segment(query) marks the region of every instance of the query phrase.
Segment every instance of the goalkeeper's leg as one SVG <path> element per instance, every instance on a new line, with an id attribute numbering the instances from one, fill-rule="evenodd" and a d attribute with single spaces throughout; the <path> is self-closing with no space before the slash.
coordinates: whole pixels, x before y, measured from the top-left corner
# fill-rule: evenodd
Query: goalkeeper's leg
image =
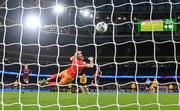
<path id="1" fill-rule="evenodd" d="M 55 75 L 51 75 L 50 78 L 47 78 L 48 81 L 54 80 L 58 78 L 59 76 L 60 78 L 60 74 L 53 74 Z"/>
<path id="2" fill-rule="evenodd" d="M 51 75 L 50 78 L 47 78 L 48 84 L 49 85 L 57 85 L 57 82 L 58 78 L 62 77 L 63 78 L 64 77 L 63 73 L 67 72 L 65 70 L 60 73 Z M 52 82 L 52 80 L 56 80 L 56 82 Z"/>
<path id="3" fill-rule="evenodd" d="M 72 81 L 66 78 L 61 78 L 60 82 L 48 82 L 48 85 L 65 85 L 70 83 Z"/>
<path id="4" fill-rule="evenodd" d="M 58 85 L 56 84 L 63 85 L 68 84 L 73 81 L 73 78 L 70 77 L 67 71 L 68 70 L 64 70 L 64 71 L 58 74 L 52 75 L 48 80 L 48 81 L 53 80 L 57 79 L 56 80 L 59 78 L 57 77 L 61 77 L 61 79 L 57 84 L 57 80 L 56 82 L 48 82 L 49 85 Z"/>

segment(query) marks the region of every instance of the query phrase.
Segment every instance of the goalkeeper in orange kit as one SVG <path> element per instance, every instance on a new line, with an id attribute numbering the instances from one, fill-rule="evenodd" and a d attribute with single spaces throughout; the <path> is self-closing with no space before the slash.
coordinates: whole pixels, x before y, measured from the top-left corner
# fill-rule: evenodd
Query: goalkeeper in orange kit
<path id="1" fill-rule="evenodd" d="M 57 74 L 52 75 L 49 79 L 48 77 L 48 82 L 49 80 L 48 84 L 51 85 L 55 85 L 59 84 L 60 85 L 64 85 L 68 84 L 74 80 L 78 74 L 79 74 L 86 68 L 93 68 L 93 58 L 91 57 L 87 58 L 89 59 L 89 64 L 86 64 L 84 61 L 84 57 L 81 51 L 77 51 L 70 59 L 72 62 L 71 66 L 63 71 Z M 58 80 L 56 79 L 61 78 L 59 82 L 51 82 L 51 80 Z"/>

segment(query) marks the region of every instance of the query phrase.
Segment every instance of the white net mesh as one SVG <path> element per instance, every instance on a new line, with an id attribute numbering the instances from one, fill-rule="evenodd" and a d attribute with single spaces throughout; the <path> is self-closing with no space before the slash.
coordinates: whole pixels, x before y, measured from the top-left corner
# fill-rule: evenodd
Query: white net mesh
<path id="1" fill-rule="evenodd" d="M 108 0 L 104 1 L 90 0 L 85 1 L 83 0 L 48 0 L 2 0 L 0 3 L 0 25 L 1 41 L 0 46 L 1 56 L 1 110 L 15 109 L 22 110 L 30 109 L 31 110 L 42 110 L 47 109 L 61 110 L 65 109 L 72 110 L 72 109 L 79 110 L 89 109 L 102 110 L 106 109 L 111 110 L 119 110 L 126 109 L 143 110 L 147 108 L 151 110 L 172 109 L 180 109 L 180 98 L 178 77 L 179 69 L 178 55 L 179 43 L 177 38 L 178 32 L 171 31 L 167 32 L 160 31 L 156 31 L 157 26 L 153 25 L 149 26 L 152 31 L 143 32 L 143 25 L 138 33 L 137 29 L 141 19 L 152 22 L 167 19 L 172 22 L 174 18 L 179 20 L 178 11 L 180 4 L 179 0 L 146 0 L 142 1 L 138 0 Z M 54 87 L 46 85 L 42 85 L 39 81 L 43 79 L 47 79 L 50 75 L 58 73 L 71 65 L 69 59 L 73 54 L 81 49 L 85 57 L 86 62 L 90 56 L 94 57 L 94 68 L 87 71 L 89 74 L 87 77 L 88 81 L 92 80 L 93 76 L 97 67 L 102 67 L 103 74 L 101 78 L 101 84 L 95 83 L 95 85 L 89 82 L 86 86 L 79 86 L 79 77 L 76 77 L 74 81 L 71 85 L 75 88 L 72 94 L 68 92 L 60 93 L 65 89 L 70 86 L 69 84 L 63 85 L 58 84 L 58 78 L 56 79 L 57 85 Z M 144 90 L 146 78 L 161 80 L 158 84 L 155 92 L 151 92 Z M 22 82 L 22 72 L 25 64 L 28 64 L 32 72 L 29 85 Z M 96 29 L 96 24 L 104 20 L 108 25 L 108 31 L 104 33 L 98 33 Z M 168 96 L 161 93 L 168 93 L 170 84 L 173 84 L 173 91 L 174 95 L 169 94 L 168 99 L 175 101 L 170 102 L 165 98 Z M 86 94 L 76 93 L 83 87 L 88 87 L 91 94 Z M 18 76 L 19 85 L 17 90 L 10 87 L 14 86 L 15 76 Z M 161 47 L 165 47 L 164 52 L 159 51 Z M 172 80 L 163 80 L 163 77 L 169 78 Z M 135 88 L 131 85 L 135 83 Z M 147 8 L 144 13 L 145 8 Z"/>

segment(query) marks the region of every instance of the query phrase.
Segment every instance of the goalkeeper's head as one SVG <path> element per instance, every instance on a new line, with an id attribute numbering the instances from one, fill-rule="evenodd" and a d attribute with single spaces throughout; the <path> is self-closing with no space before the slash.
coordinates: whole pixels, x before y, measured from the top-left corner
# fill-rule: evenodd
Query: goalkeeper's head
<path id="1" fill-rule="evenodd" d="M 84 55 L 83 57 L 82 51 L 78 51 L 74 54 L 75 58 L 76 56 L 78 60 L 84 60 Z"/>

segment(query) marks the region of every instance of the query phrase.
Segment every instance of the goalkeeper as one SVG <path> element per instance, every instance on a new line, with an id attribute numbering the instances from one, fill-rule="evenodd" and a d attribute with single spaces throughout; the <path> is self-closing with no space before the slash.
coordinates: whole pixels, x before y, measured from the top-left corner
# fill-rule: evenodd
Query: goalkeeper
<path id="1" fill-rule="evenodd" d="M 58 74 L 51 75 L 51 77 L 47 79 L 48 81 L 48 85 L 57 85 L 57 82 L 51 82 L 51 80 L 58 80 L 56 79 L 61 78 L 59 82 L 58 83 L 59 85 L 63 85 L 68 84 L 74 80 L 76 76 L 82 72 L 84 70 L 82 69 L 89 68 L 93 68 L 93 58 L 91 57 L 88 58 L 90 62 L 91 63 L 87 64 L 84 61 L 84 57 L 81 51 L 77 51 L 70 59 L 72 62 L 71 66 Z"/>

